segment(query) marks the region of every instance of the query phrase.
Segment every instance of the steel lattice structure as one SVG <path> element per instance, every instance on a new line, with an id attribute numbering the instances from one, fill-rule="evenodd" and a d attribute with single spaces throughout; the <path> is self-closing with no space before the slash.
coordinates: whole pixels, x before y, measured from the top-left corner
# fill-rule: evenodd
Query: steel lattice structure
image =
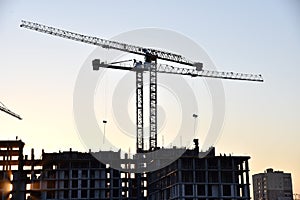
<path id="1" fill-rule="evenodd" d="M 165 60 L 187 65 L 192 66 L 194 65 L 194 63 L 180 55 L 169 52 L 154 49 L 150 48 L 145 48 L 138 46 L 107 40 L 91 36 L 89 36 L 68 31 L 52 27 L 37 23 L 22 20 L 20 26 L 29 29 L 49 34 L 69 39 L 90 44 L 102 47 L 108 49 L 114 49 L 130 53 L 147 56 L 147 54 L 152 55 L 159 59 Z"/>
<path id="2" fill-rule="evenodd" d="M 157 144 L 157 73 L 162 73 L 182 75 L 186 75 L 194 77 L 202 77 L 226 79 L 263 82 L 262 75 L 228 72 L 221 72 L 217 71 L 203 70 L 203 64 L 198 62 L 193 62 L 180 55 L 164 51 L 127 44 L 118 42 L 85 35 L 72 32 L 40 24 L 27 21 L 22 21 L 20 26 L 28 29 L 77 41 L 102 47 L 108 49 L 113 49 L 135 54 L 141 55 L 145 57 L 145 62 L 134 62 L 132 66 L 115 65 L 121 62 L 116 62 L 108 64 L 102 62 L 98 59 L 93 60 L 93 69 L 98 71 L 99 67 L 123 70 L 130 70 L 136 72 L 136 133 L 137 137 L 136 144 L 137 153 L 141 153 L 158 149 Z M 149 71 L 150 81 L 150 103 L 149 107 L 150 115 L 150 125 L 149 150 L 144 150 L 143 117 L 143 74 L 145 71 Z M 163 60 L 181 64 L 186 67 L 174 67 L 170 65 L 157 63 L 158 60 Z"/>
<path id="3" fill-rule="evenodd" d="M 19 119 L 19 120 L 23 120 L 22 119 L 20 116 L 20 115 L 17 114 L 5 107 L 0 105 L 0 111 L 2 111 L 10 115 Z"/>

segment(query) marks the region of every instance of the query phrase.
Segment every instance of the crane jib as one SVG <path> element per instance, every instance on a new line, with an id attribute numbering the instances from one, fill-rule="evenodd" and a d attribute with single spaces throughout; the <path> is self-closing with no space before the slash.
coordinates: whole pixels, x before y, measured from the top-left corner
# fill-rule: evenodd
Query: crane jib
<path id="1" fill-rule="evenodd" d="M 0 106 L 0 111 L 2 111 L 8 114 L 21 120 L 23 119 L 19 116 L 21 115 L 19 115 L 6 108 L 2 106 Z"/>
<path id="2" fill-rule="evenodd" d="M 91 44 L 102 47 L 102 48 L 119 50 L 122 51 L 135 54 L 142 55 L 150 54 L 154 56 L 158 59 L 164 60 L 181 64 L 190 66 L 194 66 L 194 62 L 190 61 L 181 55 L 165 51 L 142 47 L 128 44 L 99 38 L 76 33 L 48 26 L 41 24 L 22 20 L 20 26 L 21 27 L 57 36 L 69 39 L 86 43 Z"/>

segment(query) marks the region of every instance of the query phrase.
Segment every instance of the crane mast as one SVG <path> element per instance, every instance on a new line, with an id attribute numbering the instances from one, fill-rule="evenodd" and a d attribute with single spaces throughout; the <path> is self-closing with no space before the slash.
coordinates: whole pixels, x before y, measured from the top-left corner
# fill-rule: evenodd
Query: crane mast
<path id="1" fill-rule="evenodd" d="M 136 147 L 137 153 L 141 153 L 154 151 L 158 149 L 157 144 L 157 73 L 162 73 L 192 76 L 193 77 L 202 77 L 226 79 L 263 82 L 263 77 L 259 74 L 250 74 L 230 72 L 224 72 L 205 70 L 203 68 L 203 64 L 198 62 L 193 62 L 182 56 L 171 52 L 142 47 L 118 42 L 85 35 L 72 32 L 40 24 L 22 20 L 20 25 L 21 27 L 48 34 L 97 46 L 108 49 L 113 49 L 144 56 L 145 62 L 134 62 L 133 66 L 126 67 L 118 65 L 116 65 L 118 62 L 107 64 L 97 59 L 92 61 L 94 71 L 100 68 L 106 68 L 135 71 L 136 75 Z M 143 127 L 144 123 L 143 112 L 143 74 L 145 71 L 149 71 L 150 85 L 150 92 L 149 96 L 150 100 L 149 108 L 150 118 L 149 116 L 150 124 L 149 147 L 148 151 L 144 149 L 144 134 Z M 157 64 L 157 60 L 163 60 L 181 64 L 187 67 L 174 67 L 170 65 Z"/>
<path id="2" fill-rule="evenodd" d="M 143 71 L 141 70 L 137 70 L 136 73 L 136 138 L 136 149 L 137 153 L 141 153 L 144 149 L 144 142 L 143 137 L 144 139 L 143 123 L 144 125 L 143 116 Z"/>

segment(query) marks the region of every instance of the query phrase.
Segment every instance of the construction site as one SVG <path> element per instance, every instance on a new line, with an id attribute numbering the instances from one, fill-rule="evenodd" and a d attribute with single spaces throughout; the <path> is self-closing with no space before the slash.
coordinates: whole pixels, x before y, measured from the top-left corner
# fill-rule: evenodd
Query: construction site
<path id="1" fill-rule="evenodd" d="M 31 156 L 24 155 L 23 151 L 25 143 L 19 139 L 0 141 L 0 194 L 1 200 L 11 199 L 15 200 L 60 199 L 122 199 L 151 200 L 162 199 L 185 200 L 243 199 L 250 200 L 249 167 L 249 156 L 216 155 L 214 146 L 202 152 L 197 138 L 193 140 L 194 144 L 192 148 L 174 146 L 170 148 L 159 147 L 157 143 L 158 128 L 157 124 L 158 112 L 157 103 L 158 73 L 196 77 L 262 82 L 264 78 L 260 75 L 213 71 L 203 69 L 203 63 L 191 61 L 183 56 L 165 51 L 137 46 L 80 34 L 32 22 L 22 21 L 20 27 L 80 42 L 137 55 L 142 56 L 145 61 L 131 60 L 117 61 L 109 63 L 94 59 L 91 65 L 96 72 L 101 68 L 131 71 L 136 74 L 136 94 L 136 153 L 131 157 L 126 154 L 121 156 L 121 151 L 78 152 L 73 150 L 49 153 L 43 150 L 39 159 L 35 157 L 34 149 L 31 150 Z M 144 126 L 144 74 L 149 75 L 149 135 L 145 135 Z M 2 111 L 17 118 L 22 119 L 19 115 L 4 107 L 0 107 Z M 171 63 L 169 64 L 158 64 L 159 59 Z M 147 149 L 145 143 L 144 138 L 149 138 Z M 176 160 L 172 160 L 175 154 L 180 155 Z M 176 63 L 184 67 L 176 67 L 171 64 Z M 149 170 L 152 166 L 156 166 L 155 170 Z M 130 67 L 122 64 L 129 63 Z"/>
<path id="2" fill-rule="evenodd" d="M 150 200 L 161 199 L 187 200 L 204 199 L 208 200 L 219 199 L 250 199 L 249 168 L 248 162 L 251 157 L 245 156 L 237 156 L 225 155 L 215 156 L 215 148 L 211 148 L 206 152 L 199 152 L 199 147 L 196 139 L 194 149 L 186 149 L 184 154 L 177 160 L 167 166 L 155 171 L 144 173 L 134 173 L 125 168 L 130 163 L 135 163 L 135 159 L 121 159 L 120 168 L 124 164 L 124 170 L 111 168 L 109 163 L 120 160 L 121 157 L 120 152 L 104 151 L 100 152 L 85 152 L 67 151 L 55 153 L 47 153 L 43 151 L 41 159 L 36 159 L 33 148 L 30 156 L 22 154 L 25 143 L 20 140 L 15 141 L 0 141 L 0 153 L 1 157 L 0 166 L 1 171 L 0 178 L 0 194 L 1 200 L 6 200 L 10 199 L 21 200 L 29 199 L 33 200 L 40 199 L 44 200 L 73 199 L 112 199 L 152 199 Z M 95 157 L 106 156 L 108 163 L 100 163 Z M 165 149 L 166 152 L 172 153 L 177 150 L 175 147 L 171 149 Z"/>

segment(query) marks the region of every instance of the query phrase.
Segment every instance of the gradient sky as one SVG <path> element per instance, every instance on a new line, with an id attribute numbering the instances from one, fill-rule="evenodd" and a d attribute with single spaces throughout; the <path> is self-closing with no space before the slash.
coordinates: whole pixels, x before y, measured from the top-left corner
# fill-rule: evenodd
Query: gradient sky
<path id="1" fill-rule="evenodd" d="M 0 101 L 9 108 L 25 118 L 21 121 L 0 112 L 0 140 L 20 138 L 26 143 L 25 152 L 29 154 L 31 148 L 35 148 L 38 154 L 43 147 L 48 152 L 67 150 L 71 147 L 75 150 L 84 151 L 74 123 L 73 112 L 73 93 L 75 81 L 80 68 L 86 59 L 96 47 L 18 28 L 20 21 L 24 19 L 94 36 L 110 38 L 123 32 L 146 27 L 152 27 L 173 30 L 187 36 L 204 48 L 219 70 L 255 73 L 262 73 L 265 83 L 253 83 L 230 81 L 223 81 L 226 98 L 226 117 L 221 136 L 215 145 L 218 153 L 233 153 L 233 155 L 251 155 L 250 166 L 251 174 L 259 173 L 270 167 L 292 173 L 294 193 L 300 193 L 300 96 L 299 92 L 300 56 L 300 3 L 296 0 L 264 0 L 193 1 L 137 1 L 52 1 L 47 3 L 38 1 L 0 1 Z"/>

